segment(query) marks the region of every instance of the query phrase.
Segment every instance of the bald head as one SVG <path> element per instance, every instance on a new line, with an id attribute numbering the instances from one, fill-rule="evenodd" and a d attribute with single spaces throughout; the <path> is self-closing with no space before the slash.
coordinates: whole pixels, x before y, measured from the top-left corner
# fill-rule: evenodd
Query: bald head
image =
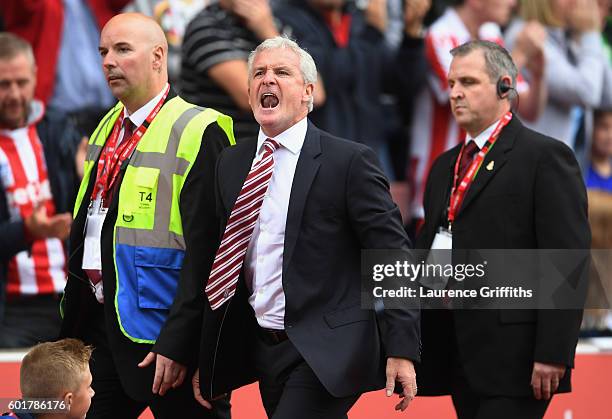
<path id="1" fill-rule="evenodd" d="M 108 29 L 110 30 L 118 28 L 122 29 L 126 29 L 134 41 L 142 43 L 143 45 L 148 44 L 150 47 L 161 46 L 167 54 L 168 44 L 164 33 L 162 29 L 156 21 L 150 17 L 139 13 L 123 13 L 115 16 L 108 21 L 102 32 Z"/>
<path id="2" fill-rule="evenodd" d="M 167 71 L 167 59 L 168 45 L 164 34 L 161 28 L 153 19 L 138 13 L 126 13 L 114 16 L 104 27 L 101 33 L 100 45 L 99 49 L 103 60 L 103 69 L 112 92 L 127 108 L 130 113 L 138 109 L 158 94 L 164 87 L 168 80 Z"/>

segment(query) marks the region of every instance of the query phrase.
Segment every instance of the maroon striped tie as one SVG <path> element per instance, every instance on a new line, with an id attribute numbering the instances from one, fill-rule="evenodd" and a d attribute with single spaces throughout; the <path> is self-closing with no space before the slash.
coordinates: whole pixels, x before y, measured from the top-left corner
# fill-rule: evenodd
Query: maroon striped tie
<path id="1" fill-rule="evenodd" d="M 240 272 L 249 243 L 256 223 L 258 219 L 262 203 L 273 173 L 274 163 L 273 152 L 279 148 L 279 144 L 273 140 L 268 138 L 263 143 L 264 151 L 260 160 L 253 165 L 244 183 L 232 210 L 223 235 L 220 246 L 217 251 L 206 287 L 205 292 L 213 310 L 215 310 L 232 297 L 235 293 Z"/>

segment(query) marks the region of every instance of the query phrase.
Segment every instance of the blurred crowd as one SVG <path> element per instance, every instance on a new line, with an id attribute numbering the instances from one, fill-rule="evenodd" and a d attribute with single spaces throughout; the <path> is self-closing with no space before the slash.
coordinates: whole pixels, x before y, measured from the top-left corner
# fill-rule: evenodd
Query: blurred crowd
<path id="1" fill-rule="evenodd" d="M 84 142 L 114 101 L 102 71 L 98 47 L 100 28 L 114 15 L 128 9 L 153 16 L 164 29 L 169 45 L 169 71 L 172 86 L 189 102 L 216 109 L 233 117 L 236 140 L 256 136 L 259 128 L 251 113 L 247 91 L 247 56 L 264 39 L 284 34 L 296 40 L 314 56 L 319 73 L 314 98 L 314 110 L 309 116 L 318 127 L 333 134 L 367 144 L 375 150 L 391 184 L 391 190 L 408 230 L 414 234 L 423 220 L 422 195 L 429 168 L 438 155 L 464 139 L 450 112 L 447 75 L 451 59 L 449 49 L 476 38 L 498 42 L 509 49 L 521 75 L 514 89 L 514 110 L 528 126 L 571 146 L 581 164 L 588 190 L 593 249 L 612 249 L 612 0 L 157 0 L 2 0 L 0 7 L 0 30 L 17 35 L 32 45 L 34 73 L 29 72 L 13 85 L 4 75 L 16 71 L 0 41 L 0 291 L 5 302 L 0 318 L 0 347 L 28 346 L 51 337 L 58 327 L 57 301 L 63 289 L 62 272 L 70 255 L 60 256 L 67 233 L 65 213 L 71 212 Z M 14 167 L 10 165 L 24 153 L 12 156 L 3 142 L 7 137 L 20 138 L 23 128 L 38 129 L 47 165 L 37 165 L 38 180 L 50 183 L 51 196 L 46 196 L 46 212 L 38 206 L 15 206 Z M 583 327 L 587 336 L 612 334 L 612 316 L 604 296 L 612 296 L 612 256 L 598 261 L 588 304 L 599 309 L 586 311 Z"/>

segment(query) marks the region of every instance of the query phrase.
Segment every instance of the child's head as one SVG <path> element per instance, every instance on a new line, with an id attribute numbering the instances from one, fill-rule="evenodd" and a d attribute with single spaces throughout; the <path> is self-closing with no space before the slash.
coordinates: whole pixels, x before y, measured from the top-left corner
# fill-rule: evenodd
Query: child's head
<path id="1" fill-rule="evenodd" d="M 62 399 L 70 409 L 65 417 L 71 419 L 80 419 L 84 418 L 90 406 L 94 392 L 91 386 L 92 378 L 89 368 L 89 361 L 92 351 L 92 347 L 84 345 L 81 341 L 74 339 L 65 339 L 55 342 L 41 343 L 32 348 L 23 359 L 20 372 L 20 385 L 23 398 L 53 398 Z"/>
<path id="2" fill-rule="evenodd" d="M 593 138 L 592 151 L 595 156 L 612 158 L 612 109 L 608 110 L 600 110 L 602 109 L 594 111 L 594 121 Z"/>

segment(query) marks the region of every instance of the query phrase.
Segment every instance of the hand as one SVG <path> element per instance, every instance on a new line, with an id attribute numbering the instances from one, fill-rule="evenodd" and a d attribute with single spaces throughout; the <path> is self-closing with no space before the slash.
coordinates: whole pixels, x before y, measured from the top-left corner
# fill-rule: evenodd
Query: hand
<path id="1" fill-rule="evenodd" d="M 212 407 L 211 403 L 205 400 L 202 396 L 200 391 L 199 378 L 200 374 L 199 373 L 199 369 L 197 369 L 193 376 L 192 381 L 192 387 L 194 395 L 194 397 L 201 405 L 210 410 Z"/>
<path id="2" fill-rule="evenodd" d="M 181 364 L 171 359 L 153 352 L 149 352 L 145 358 L 137 365 L 141 368 L 148 367 L 154 360 L 156 363 L 155 374 L 152 389 L 153 394 L 158 394 L 163 397 L 169 389 L 179 387 L 183 382 L 187 372 L 187 368 Z"/>
<path id="3" fill-rule="evenodd" d="M 77 148 L 75 155 L 75 166 L 78 177 L 82 180 L 84 173 L 84 163 L 86 158 L 87 152 L 88 143 L 89 139 L 83 136 Z"/>
<path id="4" fill-rule="evenodd" d="M 416 38 L 420 36 L 423 30 L 423 21 L 431 6 L 431 0 L 404 0 L 404 30 L 407 35 L 413 38 Z"/>
<path id="5" fill-rule="evenodd" d="M 56 238 L 63 240 L 67 238 L 69 234 L 72 221 L 72 217 L 70 213 L 57 214 L 51 217 L 48 217 L 44 204 L 37 203 L 31 215 L 24 220 L 25 227 L 33 238 Z"/>
<path id="6" fill-rule="evenodd" d="M 279 35 L 278 31 L 274 23 L 273 15 L 268 0 L 233 0 L 232 12 L 243 19 L 247 28 L 251 30 L 261 40 L 263 40 L 274 37 Z"/>
<path id="7" fill-rule="evenodd" d="M 601 29 L 601 20 L 599 8 L 596 0 L 576 0 L 573 8 L 569 13 L 569 18 L 568 25 L 570 29 L 579 34 L 591 31 L 595 31 L 599 32 Z"/>
<path id="8" fill-rule="evenodd" d="M 395 358 L 391 357 L 387 359 L 386 372 L 386 396 L 388 397 L 392 396 L 395 386 L 395 381 L 399 382 L 403 390 L 399 397 L 404 399 L 402 400 L 395 406 L 395 410 L 399 410 L 403 411 L 408 407 L 409 403 L 413 400 L 417 393 L 416 375 L 412 361 L 402 358 Z"/>
<path id="9" fill-rule="evenodd" d="M 380 32 L 383 33 L 386 31 L 388 19 L 387 6 L 387 0 L 369 0 L 368 4 L 364 12 L 365 18 L 367 23 L 371 26 L 375 28 Z"/>
<path id="10" fill-rule="evenodd" d="M 549 364 L 534 362 L 534 364 L 531 381 L 534 397 L 538 400 L 544 399 L 547 400 L 551 398 L 552 394 L 554 394 L 558 388 L 560 380 L 563 378 L 567 366 L 555 364 Z"/>
<path id="11" fill-rule="evenodd" d="M 530 21 L 525 24 L 517 36 L 512 54 L 519 69 L 525 66 L 529 69 L 533 77 L 543 74 L 544 52 L 544 46 L 547 36 L 544 26 L 535 21 Z"/>
<path id="12" fill-rule="evenodd" d="M 544 74 L 546 63 L 545 55 L 543 49 L 538 52 L 532 55 L 525 64 L 525 68 L 528 70 L 531 77 L 530 81 L 535 83 L 536 79 L 541 80 L 544 78 Z"/>

